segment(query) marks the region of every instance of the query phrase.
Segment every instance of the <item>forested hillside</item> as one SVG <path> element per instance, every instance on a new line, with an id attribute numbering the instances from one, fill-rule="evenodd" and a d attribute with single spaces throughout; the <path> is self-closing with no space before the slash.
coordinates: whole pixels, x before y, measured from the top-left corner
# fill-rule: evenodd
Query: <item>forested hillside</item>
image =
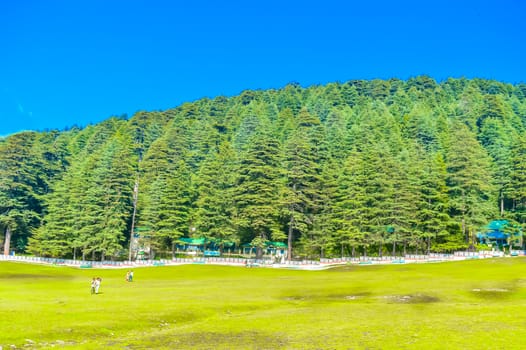
<path id="1" fill-rule="evenodd" d="M 474 234 L 492 219 L 503 218 L 524 226 L 526 219 L 526 84 L 511 85 L 489 80 L 451 79 L 438 83 L 425 75 L 407 80 L 360 80 L 303 88 L 294 83 L 278 90 L 246 91 L 235 97 L 206 98 L 162 112 L 140 112 L 129 118 L 111 118 L 99 124 L 59 131 L 17 133 L 0 141 L 0 233 L 17 252 L 27 252 L 42 256 L 108 259 L 127 259 L 130 234 L 137 227 L 156 253 L 169 253 L 180 237 L 205 237 L 221 246 L 225 242 L 250 243 L 260 248 L 269 240 L 288 243 L 290 256 L 315 258 L 357 254 L 382 254 L 402 252 L 448 251 L 467 248 L 474 243 Z"/>

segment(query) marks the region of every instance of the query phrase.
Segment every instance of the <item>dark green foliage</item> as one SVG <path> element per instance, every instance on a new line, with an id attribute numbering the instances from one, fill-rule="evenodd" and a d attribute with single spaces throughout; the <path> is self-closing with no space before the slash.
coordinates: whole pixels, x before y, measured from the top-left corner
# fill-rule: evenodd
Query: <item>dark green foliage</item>
<path id="1" fill-rule="evenodd" d="M 452 216 L 458 217 L 461 223 L 462 233 L 466 239 L 466 243 L 471 244 L 477 229 L 487 223 L 487 218 L 497 215 L 496 207 L 494 182 L 490 159 L 486 151 L 475 138 L 474 134 L 463 124 L 456 124 L 452 131 L 451 146 L 447 155 L 447 170 L 448 174 L 447 183 L 449 190 Z"/>
<path id="2" fill-rule="evenodd" d="M 224 244 L 250 244 L 261 249 L 268 240 L 288 241 L 290 257 L 310 258 L 362 254 L 397 254 L 408 252 L 450 251 L 472 246 L 474 234 L 489 221 L 501 216 L 523 226 L 526 222 L 526 90 L 523 84 L 513 85 L 482 79 L 450 79 L 440 82 L 422 75 L 408 80 L 357 80 L 304 88 L 293 82 L 278 90 L 241 92 L 240 96 L 207 98 L 163 112 L 139 112 L 128 120 L 115 117 L 83 129 L 37 133 L 20 133 L 0 140 L 0 234 L 12 249 L 53 257 L 126 258 L 133 226 L 142 229 L 133 249 L 144 248 L 153 257 L 156 253 L 169 254 L 181 236 L 206 237 L 222 249 Z M 134 215 L 134 187 L 138 189 L 136 211 Z"/>
<path id="3" fill-rule="evenodd" d="M 280 149 L 279 142 L 262 128 L 251 137 L 246 153 L 241 155 L 237 169 L 237 178 L 234 198 L 238 213 L 236 225 L 240 227 L 243 234 L 242 238 L 257 248 L 258 256 L 261 256 L 264 245 L 268 240 L 278 240 L 284 238 L 279 229 L 279 208 L 277 204 L 279 199 L 281 174 L 279 153 Z"/>
<path id="4" fill-rule="evenodd" d="M 225 242 L 240 242 L 237 236 L 236 215 L 236 208 L 234 200 L 236 175 L 235 168 L 236 160 L 234 152 L 229 142 L 225 142 L 219 146 L 217 150 L 209 154 L 203 163 L 195 180 L 197 191 L 197 198 L 195 202 L 196 209 L 193 218 L 197 235 L 219 243 L 219 248 L 222 249 Z"/>

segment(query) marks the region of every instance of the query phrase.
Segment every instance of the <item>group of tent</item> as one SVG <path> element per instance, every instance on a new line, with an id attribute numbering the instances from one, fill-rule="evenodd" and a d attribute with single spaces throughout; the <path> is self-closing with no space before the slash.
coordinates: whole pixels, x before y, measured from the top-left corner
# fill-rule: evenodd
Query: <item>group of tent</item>
<path id="1" fill-rule="evenodd" d="M 234 242 L 228 241 L 220 241 L 211 239 L 199 238 L 180 238 L 177 242 L 177 247 L 178 251 L 201 253 L 205 256 L 220 256 L 221 251 L 238 252 L 246 255 L 255 254 L 257 248 L 249 243 L 238 245 Z M 265 244 L 264 253 L 270 255 L 283 255 L 287 249 L 287 245 L 282 242 L 267 241 Z"/>
<path id="2" fill-rule="evenodd" d="M 508 220 L 494 220 L 489 223 L 482 231 L 477 233 L 476 237 L 479 243 L 500 249 L 507 247 L 520 247 L 524 244 L 522 239 L 523 235 L 522 228 L 517 225 L 512 225 Z"/>

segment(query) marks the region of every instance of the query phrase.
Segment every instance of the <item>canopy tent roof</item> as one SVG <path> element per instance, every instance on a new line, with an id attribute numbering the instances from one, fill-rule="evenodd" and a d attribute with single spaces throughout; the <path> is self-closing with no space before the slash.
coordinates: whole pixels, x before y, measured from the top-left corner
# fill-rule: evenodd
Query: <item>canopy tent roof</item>
<path id="1" fill-rule="evenodd" d="M 178 240 L 178 244 L 179 243 L 190 245 L 204 245 L 205 243 L 205 238 L 181 238 Z"/>
<path id="2" fill-rule="evenodd" d="M 268 241 L 264 243 L 267 248 L 286 248 L 287 246 L 288 245 L 282 242 L 278 242 Z M 244 247 L 253 247 L 255 246 L 249 243 L 247 243 L 242 245 Z"/>
<path id="3" fill-rule="evenodd" d="M 509 235 L 503 232 L 499 231 L 493 231 L 495 232 L 478 233 L 477 236 L 479 238 L 486 238 L 499 240 L 503 240 L 507 239 Z"/>
<path id="4" fill-rule="evenodd" d="M 515 238 L 522 235 L 522 230 L 520 226 L 516 226 L 510 227 L 511 226 L 508 220 L 492 220 L 489 224 L 485 226 L 483 232 L 480 232 L 476 235 L 479 240 L 485 240 L 506 241 L 509 237 Z M 512 228 L 512 230 L 509 229 Z"/>
<path id="5" fill-rule="evenodd" d="M 218 245 L 222 245 L 225 247 L 231 247 L 235 245 L 235 242 L 231 241 L 223 241 L 219 239 L 210 238 L 212 239 L 201 237 L 203 238 L 191 238 L 183 237 L 178 239 L 178 243 L 180 244 L 191 245 L 204 245 L 210 243 L 212 243 Z"/>
<path id="6" fill-rule="evenodd" d="M 485 228 L 489 230 L 493 230 L 500 231 L 504 229 L 508 225 L 508 221 L 506 220 L 494 220 L 490 222 Z"/>

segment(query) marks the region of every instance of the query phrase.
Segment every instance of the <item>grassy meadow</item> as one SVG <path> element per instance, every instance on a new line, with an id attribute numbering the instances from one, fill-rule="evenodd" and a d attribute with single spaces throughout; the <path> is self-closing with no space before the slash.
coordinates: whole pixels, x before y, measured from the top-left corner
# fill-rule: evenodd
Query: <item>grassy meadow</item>
<path id="1" fill-rule="evenodd" d="M 60 266 L 47 266 L 0 262 L 0 347 L 9 350 L 13 344 L 18 348 L 121 349 L 524 349 L 526 329 L 526 258 L 503 258 L 436 264 L 375 266 L 344 266 L 323 271 L 308 271 L 199 265 L 142 268 L 134 269 L 134 282 L 125 282 L 125 270 L 93 269 L 77 269 Z M 90 281 L 96 275 L 103 279 L 100 294 L 90 295 Z"/>

